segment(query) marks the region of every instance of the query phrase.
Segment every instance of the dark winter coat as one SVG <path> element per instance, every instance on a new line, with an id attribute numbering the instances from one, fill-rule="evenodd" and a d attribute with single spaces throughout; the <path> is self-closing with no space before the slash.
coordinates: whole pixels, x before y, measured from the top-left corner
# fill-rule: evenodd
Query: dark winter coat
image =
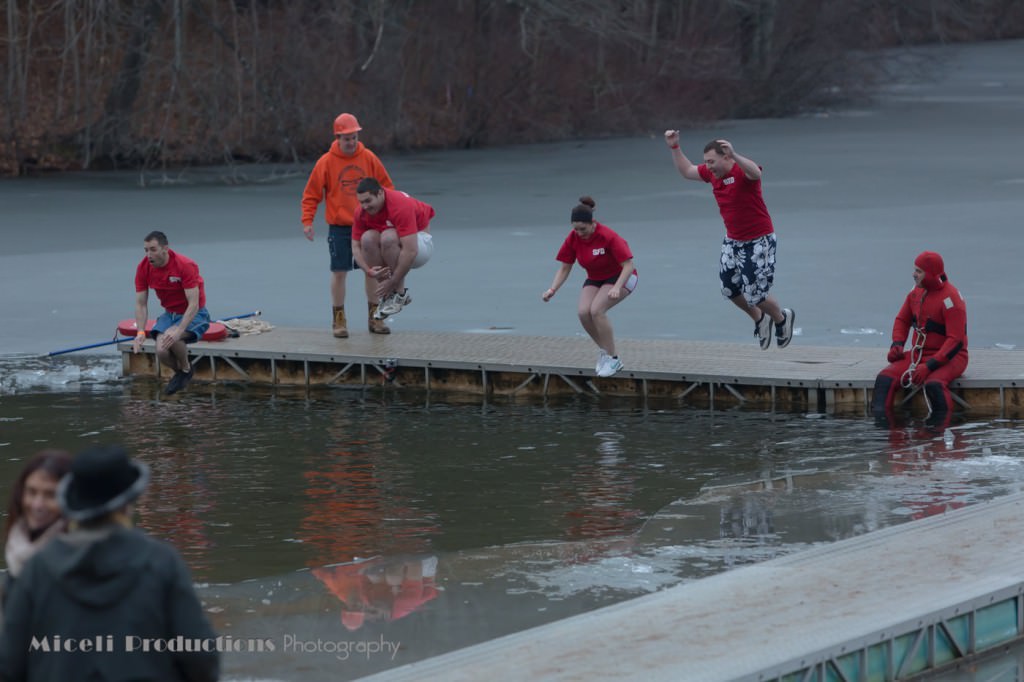
<path id="1" fill-rule="evenodd" d="M 93 682 L 122 680 L 191 681 L 217 680 L 220 662 L 214 633 L 195 594 L 187 567 L 174 547 L 149 537 L 139 530 L 107 525 L 101 529 L 77 530 L 52 541 L 27 563 L 7 598 L 4 632 L 0 640 L 0 678 L 6 682 L 70 680 Z M 172 648 L 190 648 L 186 653 L 166 651 L 168 641 Z M 150 652 L 141 651 L 145 639 L 150 641 Z"/>

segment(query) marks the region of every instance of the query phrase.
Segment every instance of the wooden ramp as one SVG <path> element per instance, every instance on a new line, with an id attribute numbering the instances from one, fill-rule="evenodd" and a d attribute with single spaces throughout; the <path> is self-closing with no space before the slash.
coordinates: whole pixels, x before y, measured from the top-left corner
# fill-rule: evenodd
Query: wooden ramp
<path id="1" fill-rule="evenodd" d="M 372 676 L 366 680 L 466 681 L 501 680 L 663 680 L 697 682 L 767 682 L 884 681 L 905 679 L 1005 644 L 1024 635 L 1024 543 L 1019 542 L 1024 493 L 995 500 L 724 573 Z"/>
<path id="2" fill-rule="evenodd" d="M 266 333 L 217 342 L 200 342 L 192 345 L 198 380 L 307 386 L 322 385 L 394 386 L 432 390 L 449 390 L 486 395 L 553 395 L 571 393 L 674 398 L 693 406 L 724 408 L 738 405 L 816 411 L 865 413 L 876 374 L 886 363 L 884 349 L 800 346 L 798 341 L 786 349 L 762 351 L 756 345 L 693 341 L 622 339 L 617 346 L 625 368 L 613 378 L 599 379 L 594 374 L 596 350 L 587 338 L 432 332 L 403 332 L 385 336 L 355 333 L 350 339 L 335 339 L 323 329 L 276 328 Z M 956 394 L 970 414 L 1019 417 L 1024 399 L 1024 353 L 998 350 L 973 350 L 967 374 L 954 384 Z M 125 375 L 154 375 L 158 372 L 152 342 L 147 342 L 144 355 L 131 355 L 130 344 L 120 344 Z"/>

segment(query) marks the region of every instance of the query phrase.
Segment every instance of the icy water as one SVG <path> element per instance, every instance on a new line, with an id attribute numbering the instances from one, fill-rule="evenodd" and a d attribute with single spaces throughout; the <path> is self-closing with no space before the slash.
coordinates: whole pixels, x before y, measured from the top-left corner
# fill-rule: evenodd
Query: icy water
<path id="1" fill-rule="evenodd" d="M 943 433 L 923 432 L 915 422 L 880 430 L 868 420 L 841 420 L 814 414 L 713 412 L 664 403 L 587 398 L 559 401 L 491 400 L 383 389 L 298 391 L 237 386 L 196 386 L 177 399 L 163 399 L 153 381 L 118 379 L 115 362 L 96 358 L 63 360 L 56 369 L 42 361 L 0 361 L 0 440 L 0 496 L 28 453 L 46 447 L 80 448 L 92 442 L 121 441 L 153 468 L 153 481 L 137 512 L 139 525 L 177 545 L 191 567 L 215 627 L 244 649 L 226 656 L 227 679 L 323 680 L 350 679 L 736 567 L 1024 489 L 1024 429 L 1014 422 L 962 423 Z"/>

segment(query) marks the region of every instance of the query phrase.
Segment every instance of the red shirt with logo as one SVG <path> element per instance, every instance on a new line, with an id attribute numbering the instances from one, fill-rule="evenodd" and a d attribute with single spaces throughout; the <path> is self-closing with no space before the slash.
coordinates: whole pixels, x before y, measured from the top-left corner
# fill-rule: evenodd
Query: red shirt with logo
<path id="1" fill-rule="evenodd" d="M 399 237 L 405 237 L 427 229 L 430 221 L 435 215 L 434 209 L 429 205 L 416 199 L 401 191 L 384 189 L 385 201 L 380 211 L 374 215 L 368 214 L 361 206 L 356 209 L 353 221 L 352 239 L 357 242 L 367 230 L 381 231 L 391 228 L 395 228 Z"/>
<path id="2" fill-rule="evenodd" d="M 740 241 L 749 241 L 773 233 L 774 228 L 763 198 L 760 179 L 750 180 L 739 165 L 735 163 L 725 178 L 718 178 L 703 163 L 697 166 L 698 173 L 704 181 L 711 184 L 726 228 L 728 238 Z"/>
<path id="3" fill-rule="evenodd" d="M 152 288 L 161 304 L 167 311 L 183 315 L 189 305 L 184 293 L 186 289 L 199 288 L 199 307 L 204 308 L 206 304 L 204 283 L 196 263 L 188 258 L 168 249 L 169 260 L 163 268 L 152 265 L 147 258 L 143 258 L 137 268 L 135 280 L 136 292 L 142 292 Z"/>
<path id="4" fill-rule="evenodd" d="M 627 242 L 611 229 L 600 223 L 596 223 L 595 232 L 587 239 L 583 239 L 573 229 L 563 243 L 556 257 L 556 261 L 571 264 L 578 261 L 586 272 L 589 279 L 602 280 L 618 276 L 622 270 L 622 264 L 633 257 Z"/>

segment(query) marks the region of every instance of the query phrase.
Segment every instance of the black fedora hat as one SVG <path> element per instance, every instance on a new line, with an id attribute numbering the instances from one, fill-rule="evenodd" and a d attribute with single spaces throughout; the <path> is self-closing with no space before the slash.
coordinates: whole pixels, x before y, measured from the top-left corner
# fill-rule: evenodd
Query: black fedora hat
<path id="1" fill-rule="evenodd" d="M 66 517 L 74 521 L 87 521 L 110 513 L 135 500 L 144 491 L 149 479 L 149 469 L 146 464 L 130 459 L 126 450 L 119 446 L 99 446 L 82 451 L 73 459 L 70 472 L 62 480 L 58 489 L 58 499 Z"/>

